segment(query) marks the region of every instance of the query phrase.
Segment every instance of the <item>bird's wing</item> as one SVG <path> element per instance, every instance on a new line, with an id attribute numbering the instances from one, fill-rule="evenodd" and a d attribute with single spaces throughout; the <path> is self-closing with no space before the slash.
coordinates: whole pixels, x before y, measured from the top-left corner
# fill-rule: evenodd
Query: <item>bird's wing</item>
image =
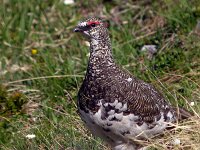
<path id="1" fill-rule="evenodd" d="M 137 79 L 129 74 L 127 72 L 127 74 L 123 72 L 124 73 L 119 73 L 121 77 L 117 76 L 113 76 L 110 78 L 106 79 L 105 84 L 101 87 L 104 87 L 105 95 L 105 100 L 104 98 L 106 105 L 109 101 L 111 104 L 116 102 L 117 101 L 123 105 L 127 105 L 127 109 L 122 111 L 125 116 L 126 115 L 133 114 L 139 116 L 138 122 L 139 124 L 144 122 L 149 123 L 151 123 L 163 117 L 166 122 L 170 121 L 175 120 L 174 111 L 170 105 L 165 99 L 159 91 L 153 86 L 141 80 Z M 108 111 L 115 108 L 113 108 L 113 107 L 109 107 Z M 116 109 L 115 112 L 121 112 L 120 110 Z"/>
<path id="2" fill-rule="evenodd" d="M 169 113 L 173 114 L 173 111 L 169 103 L 166 102 L 165 99 L 160 92 L 155 89 L 155 87 L 140 80 L 135 79 L 135 81 L 131 84 L 130 85 L 130 91 L 127 95 L 127 98 L 126 98 L 128 109 L 131 113 L 139 115 L 141 123 L 145 122 L 147 123 L 151 123 L 155 121 L 156 120 L 158 120 L 163 116 L 166 121 L 173 119 L 173 116 L 170 116 Z"/>

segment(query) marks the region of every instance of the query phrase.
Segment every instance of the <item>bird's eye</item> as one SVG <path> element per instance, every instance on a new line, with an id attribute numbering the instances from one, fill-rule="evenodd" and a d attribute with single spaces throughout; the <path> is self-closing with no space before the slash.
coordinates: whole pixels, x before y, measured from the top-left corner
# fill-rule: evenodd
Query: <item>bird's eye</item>
<path id="1" fill-rule="evenodd" d="M 94 23 L 92 23 L 91 26 L 94 27 L 97 25 Z"/>

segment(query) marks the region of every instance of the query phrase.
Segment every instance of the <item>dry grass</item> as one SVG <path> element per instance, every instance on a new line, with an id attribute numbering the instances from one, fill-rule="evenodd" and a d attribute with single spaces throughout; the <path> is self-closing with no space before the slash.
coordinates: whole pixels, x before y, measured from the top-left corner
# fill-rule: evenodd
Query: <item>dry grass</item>
<path id="1" fill-rule="evenodd" d="M 179 122 L 175 124 L 173 124 L 174 128 L 170 130 L 165 131 L 162 135 L 158 135 L 153 138 L 149 139 L 146 141 L 136 140 L 134 139 L 137 143 L 150 148 L 155 148 L 159 150 L 199 150 L 200 144 L 200 118 L 195 116 L 183 122 Z"/>

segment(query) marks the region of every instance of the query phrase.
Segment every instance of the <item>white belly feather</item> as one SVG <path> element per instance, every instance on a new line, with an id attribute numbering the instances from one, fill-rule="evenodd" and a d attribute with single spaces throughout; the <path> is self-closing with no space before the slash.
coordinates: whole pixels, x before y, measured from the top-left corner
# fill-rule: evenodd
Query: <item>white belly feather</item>
<path id="1" fill-rule="evenodd" d="M 112 145 L 117 145 L 121 143 L 128 143 L 132 139 L 142 139 L 151 137 L 156 134 L 161 133 L 162 133 L 165 128 L 167 127 L 168 123 L 172 121 L 173 121 L 173 116 L 171 112 L 168 113 L 168 117 L 170 117 L 170 121 L 165 123 L 163 114 L 161 111 L 161 118 L 157 121 L 155 116 L 155 123 L 154 121 L 155 126 L 153 128 L 149 128 L 147 124 L 145 123 L 144 123 L 140 126 L 138 125 L 136 121 L 139 118 L 133 114 L 125 115 L 123 115 L 123 112 L 119 113 L 115 113 L 115 111 L 111 109 L 108 113 L 109 115 L 106 119 L 102 119 L 102 114 L 106 113 L 105 112 L 105 107 L 103 106 L 108 105 L 106 103 L 103 105 L 101 99 L 98 105 L 100 106 L 100 107 L 98 111 L 94 114 L 92 112 L 86 113 L 83 111 L 79 110 L 81 117 L 84 121 L 93 134 L 102 138 Z M 127 104 L 122 105 L 122 103 L 116 100 L 112 103 L 110 103 L 108 104 L 115 107 L 124 111 L 127 109 Z M 116 120 L 109 121 L 114 117 L 121 121 L 114 121 Z"/>

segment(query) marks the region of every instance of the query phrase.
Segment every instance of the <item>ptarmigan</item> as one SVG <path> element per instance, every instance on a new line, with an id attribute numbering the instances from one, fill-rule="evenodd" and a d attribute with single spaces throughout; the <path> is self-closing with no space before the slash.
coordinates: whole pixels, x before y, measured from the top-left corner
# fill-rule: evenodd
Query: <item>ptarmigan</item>
<path id="1" fill-rule="evenodd" d="M 156 90 L 153 86 L 143 81 L 136 78 L 129 73 L 119 68 L 117 64 L 114 61 L 112 54 L 111 43 L 106 26 L 102 20 L 94 17 L 91 17 L 79 23 L 74 30 L 74 32 L 80 32 L 87 36 L 90 42 L 90 56 L 86 75 L 78 94 L 78 112 L 88 128 L 93 134 L 102 138 L 109 143 L 114 150 L 133 150 L 141 148 L 141 145 L 136 144 L 133 139 L 144 139 L 149 138 L 156 134 L 162 133 L 168 126 L 169 123 L 174 122 L 182 116 L 183 117 L 191 116 L 187 112 L 181 111 L 184 114 L 177 115 L 176 111 L 165 99 L 160 92 Z"/>

